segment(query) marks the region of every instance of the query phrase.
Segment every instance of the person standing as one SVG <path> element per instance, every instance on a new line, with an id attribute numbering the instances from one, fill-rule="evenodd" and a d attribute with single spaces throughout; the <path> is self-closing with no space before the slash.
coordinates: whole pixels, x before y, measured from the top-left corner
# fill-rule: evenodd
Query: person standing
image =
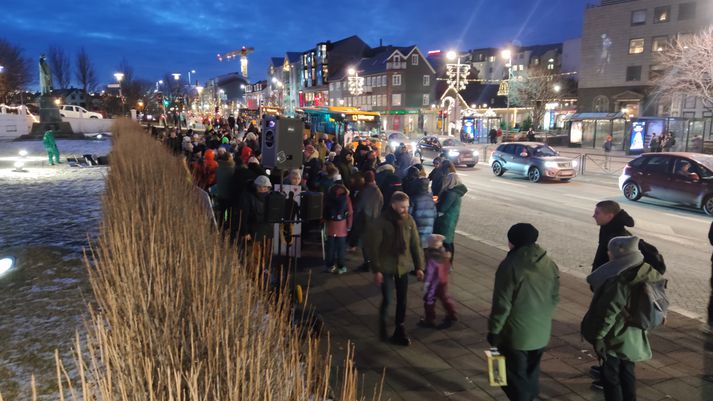
<path id="1" fill-rule="evenodd" d="M 444 235 L 444 246 L 450 253 L 450 261 L 453 262 L 454 254 L 454 248 L 455 232 L 460 213 L 461 202 L 463 197 L 468 191 L 466 187 L 461 181 L 457 173 L 449 173 L 444 180 L 442 189 L 438 196 L 437 211 L 437 216 L 434 226 L 433 233 Z"/>
<path id="2" fill-rule="evenodd" d="M 353 230 L 356 230 L 356 235 L 361 243 L 364 262 L 357 270 L 364 272 L 369 271 L 370 265 L 368 254 L 366 247 L 366 238 L 369 234 L 374 222 L 378 219 L 383 208 L 383 195 L 376 184 L 374 171 L 368 170 L 364 174 L 365 185 L 357 195 L 355 203 L 355 221 Z"/>
<path id="3" fill-rule="evenodd" d="M 422 248 L 428 248 L 428 238 L 433 232 L 434 227 L 437 215 L 437 209 L 431 192 L 429 189 L 429 180 L 425 177 L 418 177 L 411 186 L 411 194 L 408 194 L 410 199 L 410 204 L 409 213 L 413 218 L 416 223 L 421 241 Z"/>
<path id="4" fill-rule="evenodd" d="M 48 155 L 49 164 L 52 165 L 56 164 L 60 164 L 59 156 L 59 152 L 53 133 L 54 132 L 50 129 L 44 133 L 43 140 L 43 145 Z"/>
<path id="5" fill-rule="evenodd" d="M 493 128 L 491 128 L 489 132 L 489 142 L 492 144 L 496 144 L 497 142 L 497 130 L 496 130 Z"/>
<path id="6" fill-rule="evenodd" d="M 534 142 L 536 138 L 535 137 L 534 129 L 530 128 L 527 133 L 526 136 L 527 141 L 532 142 Z"/>
<path id="7" fill-rule="evenodd" d="M 609 200 L 605 200 L 597 203 L 594 212 L 593 217 L 596 223 L 600 227 L 599 234 L 598 247 L 592 265 L 592 271 L 594 271 L 599 267 L 609 261 L 609 258 L 607 249 L 609 241 L 614 237 L 631 235 L 626 227 L 634 227 L 634 220 L 627 212 L 623 210 L 617 202 Z"/>
<path id="8" fill-rule="evenodd" d="M 254 191 L 246 191 L 241 194 L 239 227 L 241 240 L 244 241 L 251 253 L 253 266 L 263 266 L 272 249 L 273 230 L 274 224 L 267 221 L 267 197 L 272 188 L 272 184 L 267 176 L 261 175 L 254 180 Z"/>
<path id="9" fill-rule="evenodd" d="M 443 246 L 443 242 L 444 236 L 437 234 L 431 234 L 426 237 L 425 257 L 426 259 L 426 270 L 424 282 L 424 303 L 425 317 L 419 321 L 419 326 L 430 328 L 447 328 L 457 321 L 457 317 L 454 304 L 448 293 L 448 279 L 450 267 L 450 256 Z M 440 300 L 444 307 L 447 314 L 442 324 L 436 326 L 435 322 L 436 316 L 436 300 Z"/>
<path id="10" fill-rule="evenodd" d="M 507 233 L 509 252 L 496 271 L 491 311 L 489 319 L 487 340 L 490 345 L 497 348 L 506 360 L 507 386 L 502 388 L 510 400 L 525 401 L 535 400 L 539 393 L 540 363 L 544 348 L 549 342 L 551 336 L 552 316 L 555 308 L 559 301 L 559 270 L 555 262 L 548 256 L 547 252 L 536 243 L 540 232 L 529 223 L 519 223 L 512 226 Z"/>
<path id="11" fill-rule="evenodd" d="M 644 257 L 639 250 L 639 238 L 632 236 L 617 236 L 608 243 L 608 252 L 611 260 L 602 266 L 587 277 L 588 282 L 595 291 L 588 310 L 582 322 L 581 327 L 583 337 L 593 345 L 597 354 L 602 361 L 601 378 L 606 401 L 621 401 L 636 400 L 635 375 L 635 363 L 651 359 L 652 354 L 646 331 L 629 324 L 627 309 L 633 290 L 641 284 L 659 281 L 663 278 L 660 273 L 644 261 Z"/>
<path id="12" fill-rule="evenodd" d="M 366 239 L 369 259 L 374 276 L 375 284 L 381 288 L 382 296 L 382 301 L 379 312 L 379 335 L 382 340 L 387 340 L 387 313 L 392 300 L 394 289 L 396 293 L 396 304 L 395 327 L 393 334 L 390 338 L 391 342 L 399 345 L 408 346 L 411 342 L 405 331 L 405 317 L 409 276 L 408 272 L 415 268 L 419 282 L 424 278 L 424 258 L 415 221 L 408 213 L 409 205 L 409 198 L 405 193 L 398 191 L 392 195 L 389 205 L 375 222 Z"/>
<path id="13" fill-rule="evenodd" d="M 327 192 L 325 198 L 324 216 L 325 220 L 325 229 L 327 238 L 325 263 L 327 272 L 339 274 L 343 274 L 347 272 L 345 258 L 348 233 L 352 226 L 353 216 L 353 211 L 348 189 L 342 184 L 334 184 Z"/>

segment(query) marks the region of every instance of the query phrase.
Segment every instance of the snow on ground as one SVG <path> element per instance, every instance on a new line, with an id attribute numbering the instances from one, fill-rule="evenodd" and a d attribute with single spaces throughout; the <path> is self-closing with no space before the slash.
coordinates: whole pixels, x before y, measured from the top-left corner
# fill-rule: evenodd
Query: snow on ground
<path id="1" fill-rule="evenodd" d="M 0 256 L 15 256 L 18 268 L 0 279 L 0 340 L 0 391 L 5 399 L 29 399 L 29 383 L 31 375 L 35 374 L 41 399 L 56 399 L 55 391 L 56 383 L 53 350 L 58 349 L 67 363 L 71 360 L 71 348 L 75 332 L 82 327 L 86 301 L 91 300 L 91 294 L 82 260 L 82 252 L 87 243 L 87 237 L 95 234 L 101 218 L 101 199 L 108 167 L 72 168 L 66 162 L 58 166 L 47 166 L 45 162 L 31 163 L 26 172 L 14 172 L 0 165 Z M 60 141 L 58 145 L 63 158 L 68 154 L 108 154 L 111 141 Z M 16 156 L 20 149 L 26 149 L 31 156 L 45 156 L 41 141 L 21 142 L 2 142 L 0 144 L 0 159 Z"/>

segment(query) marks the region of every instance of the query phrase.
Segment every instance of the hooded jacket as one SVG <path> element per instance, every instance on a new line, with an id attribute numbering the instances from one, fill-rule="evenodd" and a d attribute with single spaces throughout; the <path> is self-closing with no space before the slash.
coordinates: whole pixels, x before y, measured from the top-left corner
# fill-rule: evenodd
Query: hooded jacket
<path id="1" fill-rule="evenodd" d="M 234 194 L 231 187 L 235 168 L 234 162 L 230 160 L 218 160 L 218 167 L 215 174 L 216 178 L 213 194 L 215 198 L 227 201 L 232 202 Z"/>
<path id="2" fill-rule="evenodd" d="M 410 195 L 410 205 L 409 212 L 416 223 L 421 241 L 422 248 L 427 248 L 428 241 L 428 237 L 433 231 L 437 215 L 437 210 L 431 193 L 428 187 L 429 183 L 428 179 L 424 177 L 417 180 L 413 186 L 414 190 Z"/>
<path id="3" fill-rule="evenodd" d="M 395 169 L 392 165 L 387 163 L 376 168 L 376 182 L 383 196 L 383 207 L 385 208 L 390 205 L 390 199 L 394 192 L 402 190 L 402 180 L 394 173 Z"/>
<path id="4" fill-rule="evenodd" d="M 354 212 L 356 218 L 354 223 L 356 232 L 360 235 L 366 232 L 380 215 L 384 202 L 381 192 L 375 183 L 367 183 L 362 190 L 358 192 L 356 199 Z"/>
<path id="5" fill-rule="evenodd" d="M 555 263 L 538 244 L 530 244 L 511 250 L 496 271 L 491 313 L 489 319 L 489 332 L 500 336 L 502 345 L 510 349 L 526 351 L 540 349 L 546 346 L 550 341 L 552 316 L 559 299 L 559 270 Z"/>
<path id="6" fill-rule="evenodd" d="M 600 227 L 598 246 L 592 266 L 592 271 L 596 270 L 600 266 L 609 261 L 607 250 L 608 244 L 611 239 L 618 236 L 630 236 L 631 234 L 627 231 L 626 227 L 634 227 L 634 220 L 626 211 L 620 210 L 612 219 L 610 222 Z"/>
<path id="7" fill-rule="evenodd" d="M 376 220 L 365 239 L 366 251 L 371 267 L 374 272 L 380 272 L 387 276 L 392 275 L 397 275 L 401 276 L 413 270 L 423 270 L 424 266 L 424 257 L 415 222 L 411 216 L 407 216 L 402 227 L 403 235 L 406 245 L 406 252 L 403 254 L 394 254 L 392 250 L 395 237 L 395 228 L 393 223 L 382 213 L 380 217 Z"/>
<path id="8" fill-rule="evenodd" d="M 437 217 L 434 226 L 433 233 L 440 234 L 445 236 L 444 242 L 454 244 L 455 231 L 459 216 L 462 198 L 468 191 L 464 184 L 460 184 L 443 193 L 439 198 L 437 205 Z"/>

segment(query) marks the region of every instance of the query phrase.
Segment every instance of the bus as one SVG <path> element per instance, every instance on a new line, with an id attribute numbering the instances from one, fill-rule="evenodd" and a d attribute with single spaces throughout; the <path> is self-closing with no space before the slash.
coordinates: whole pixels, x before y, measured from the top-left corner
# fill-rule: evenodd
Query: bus
<path id="1" fill-rule="evenodd" d="M 381 135 L 381 120 L 379 112 L 362 111 L 357 108 L 351 107 L 304 107 L 306 108 L 296 110 L 296 114 L 305 121 L 306 127 L 309 126 L 309 131 L 305 130 L 305 138 L 327 134 L 335 143 L 339 143 L 342 147 L 346 143 L 352 142 L 355 137 L 370 138 L 378 139 Z"/>

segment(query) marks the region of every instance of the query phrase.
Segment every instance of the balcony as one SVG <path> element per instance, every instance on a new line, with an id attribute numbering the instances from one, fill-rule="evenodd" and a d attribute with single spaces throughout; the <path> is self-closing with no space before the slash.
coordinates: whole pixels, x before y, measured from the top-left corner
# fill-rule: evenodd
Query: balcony
<path id="1" fill-rule="evenodd" d="M 407 68 L 407 64 L 404 60 L 400 62 L 387 62 L 387 70 L 396 70 L 405 69 Z"/>

